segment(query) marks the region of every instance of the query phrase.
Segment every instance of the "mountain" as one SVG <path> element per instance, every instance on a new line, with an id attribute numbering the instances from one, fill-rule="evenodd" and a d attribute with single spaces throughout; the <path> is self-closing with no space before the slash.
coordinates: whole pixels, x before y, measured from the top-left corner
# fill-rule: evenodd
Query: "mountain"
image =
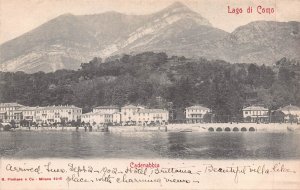
<path id="1" fill-rule="evenodd" d="M 147 21 L 133 32 L 126 38 L 121 38 L 101 51 L 101 55 L 107 56 L 113 54 L 136 52 L 136 53 L 146 51 L 163 51 L 170 54 L 183 55 L 190 57 L 198 56 L 213 57 L 214 48 L 213 44 L 218 41 L 225 38 L 228 34 L 227 32 L 213 27 L 208 20 L 204 18 L 199 14 L 191 10 L 181 3 L 175 3 L 159 12 L 148 17 Z"/>
<path id="2" fill-rule="evenodd" d="M 233 33 L 228 33 L 212 26 L 210 22 L 199 14 L 193 11 L 182 3 L 177 2 L 164 9 L 156 13 L 147 15 L 127 15 L 115 12 L 108 12 L 100 14 L 77 16 L 70 14 L 62 15 L 47 22 L 35 29 L 19 37 L 5 43 L 0 46 L 0 70 L 5 71 L 24 71 L 30 73 L 40 71 L 50 72 L 60 69 L 79 69 L 81 62 L 87 62 L 94 57 L 107 57 L 124 53 L 137 53 L 145 51 L 163 51 L 171 55 L 175 55 L 191 57 L 205 57 L 209 59 L 222 59 L 231 62 L 254 62 L 260 64 L 271 64 L 275 61 L 283 57 L 287 57 L 293 59 L 299 59 L 299 55 L 296 50 L 299 50 L 299 22 L 268 22 L 264 21 L 254 22 L 238 28 Z"/>
<path id="3" fill-rule="evenodd" d="M 285 22 L 263 21 L 255 21 L 243 26 L 239 27 L 230 34 L 229 38 L 227 38 L 225 44 L 229 44 L 232 48 L 232 52 L 231 59 L 232 62 L 242 62 L 251 63 L 270 64 L 274 63 L 283 57 L 287 57 L 293 59 L 300 60 L 300 22 Z"/>
<path id="4" fill-rule="evenodd" d="M 88 28 L 86 28 L 84 23 L 80 22 L 77 17 L 67 14 L 58 17 L 23 35 L 0 46 L 1 56 L 1 66 L 2 70 L 6 68 L 9 71 L 22 70 L 27 72 L 40 71 L 51 71 L 64 68 L 68 68 L 73 69 L 78 67 L 78 64 L 92 54 L 91 50 L 98 46 L 94 37 Z"/>

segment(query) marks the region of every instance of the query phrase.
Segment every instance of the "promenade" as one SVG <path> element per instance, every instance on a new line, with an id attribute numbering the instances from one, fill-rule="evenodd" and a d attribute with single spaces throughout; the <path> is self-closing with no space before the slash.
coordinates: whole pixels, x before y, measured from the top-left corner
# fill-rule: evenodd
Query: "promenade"
<path id="1" fill-rule="evenodd" d="M 300 132 L 300 124 L 280 123 L 259 124 L 255 123 L 198 123 L 196 124 L 171 124 L 160 126 L 109 126 L 108 128 L 109 132 L 114 132 L 118 133 L 127 132 L 171 132 Z M 68 131 L 91 132 L 103 132 L 103 127 L 94 126 L 90 129 L 91 128 L 77 127 L 79 128 L 69 126 L 67 127 L 63 127 L 58 127 L 21 127 L 12 130 L 17 131 Z"/>

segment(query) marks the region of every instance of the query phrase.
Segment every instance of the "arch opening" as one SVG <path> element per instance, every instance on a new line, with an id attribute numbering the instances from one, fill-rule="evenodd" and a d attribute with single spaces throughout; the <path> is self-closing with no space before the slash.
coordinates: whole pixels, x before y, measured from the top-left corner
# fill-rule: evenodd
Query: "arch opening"
<path id="1" fill-rule="evenodd" d="M 248 130 L 244 127 L 242 127 L 241 130 L 243 132 L 247 131 Z"/>
<path id="2" fill-rule="evenodd" d="M 233 129 L 234 132 L 238 132 L 239 130 L 239 128 L 235 127 Z"/>
<path id="3" fill-rule="evenodd" d="M 249 130 L 250 131 L 252 132 L 256 130 L 255 129 L 254 127 L 250 127 Z"/>
<path id="4" fill-rule="evenodd" d="M 221 127 L 219 127 L 215 130 L 219 132 L 223 131 Z"/>
<path id="5" fill-rule="evenodd" d="M 226 127 L 225 130 L 226 132 L 230 132 L 232 130 L 228 127 Z"/>
<path id="6" fill-rule="evenodd" d="M 208 130 L 208 131 L 213 132 L 214 130 L 214 128 L 210 127 Z"/>

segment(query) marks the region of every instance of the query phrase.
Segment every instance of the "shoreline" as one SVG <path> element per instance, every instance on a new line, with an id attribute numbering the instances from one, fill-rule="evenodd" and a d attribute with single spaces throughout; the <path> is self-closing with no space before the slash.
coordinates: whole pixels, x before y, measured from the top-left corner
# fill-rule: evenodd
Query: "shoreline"
<path id="1" fill-rule="evenodd" d="M 170 124 L 162 126 L 109 126 L 108 131 L 113 133 L 132 132 L 218 132 L 216 133 L 224 132 L 228 133 L 229 132 L 241 132 L 245 133 L 254 132 L 300 132 L 300 124 L 296 124 L 284 123 L 281 124 L 277 123 L 268 124 L 246 123 L 198 123 L 196 124 Z M 20 127 L 11 131 L 42 131 L 40 132 L 47 131 L 69 131 L 88 132 L 104 132 L 102 127 L 93 127 L 91 131 L 89 131 L 88 127 L 85 131 L 84 127 L 79 127 L 77 131 L 75 127 L 31 127 L 30 129 L 27 127 Z M 233 131 L 234 128 L 239 131 Z M 242 131 L 242 128 L 244 128 L 246 131 Z M 250 131 L 250 127 L 253 131 Z M 213 130 L 214 131 L 208 131 Z"/>

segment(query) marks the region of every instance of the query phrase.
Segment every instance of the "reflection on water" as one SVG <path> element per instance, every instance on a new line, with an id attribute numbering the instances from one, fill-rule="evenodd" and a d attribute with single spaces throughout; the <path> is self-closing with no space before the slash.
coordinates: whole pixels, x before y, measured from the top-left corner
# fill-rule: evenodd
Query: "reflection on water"
<path id="1" fill-rule="evenodd" d="M 66 158 L 151 158 L 212 159 L 300 159 L 300 148 L 298 143 L 300 142 L 300 134 L 288 133 L 179 133 L 149 132 L 121 133 L 83 132 L 67 132 L 55 131 L 39 132 L 18 131 L 14 132 L 0 132 L 0 156 L 6 158 L 42 158 L 47 157 Z"/>

